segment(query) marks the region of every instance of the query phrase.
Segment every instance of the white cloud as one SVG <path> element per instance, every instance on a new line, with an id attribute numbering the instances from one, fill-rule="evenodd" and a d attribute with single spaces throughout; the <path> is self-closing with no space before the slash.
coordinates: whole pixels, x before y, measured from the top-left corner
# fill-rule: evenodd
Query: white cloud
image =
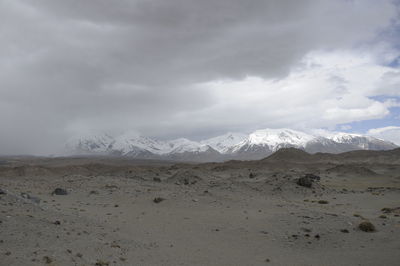
<path id="1" fill-rule="evenodd" d="M 348 130 L 352 129 L 352 126 L 348 125 L 341 125 L 340 128 L 342 130 Z"/>
<path id="2" fill-rule="evenodd" d="M 384 127 L 380 128 L 370 129 L 367 134 L 375 137 L 391 141 L 396 144 L 399 145 L 400 145 L 400 127 L 398 126 L 387 126 L 389 127 Z"/>
<path id="3" fill-rule="evenodd" d="M 265 79 L 253 76 L 238 80 L 223 80 L 205 83 L 197 85 L 214 97 L 216 103 L 211 107 L 188 114 L 192 117 L 193 121 L 200 121 L 200 117 L 211 117 L 216 123 L 228 125 L 248 124 L 271 127 L 287 127 L 304 128 L 333 127 L 338 124 L 343 124 L 357 121 L 382 118 L 390 113 L 390 107 L 399 105 L 398 101 L 391 99 L 382 102 L 369 97 L 383 95 L 390 96 L 397 96 L 398 90 L 386 90 L 381 85 L 387 73 L 393 73 L 400 74 L 400 70 L 377 64 L 372 55 L 361 51 L 320 51 L 307 54 L 288 76 L 282 79 Z"/>

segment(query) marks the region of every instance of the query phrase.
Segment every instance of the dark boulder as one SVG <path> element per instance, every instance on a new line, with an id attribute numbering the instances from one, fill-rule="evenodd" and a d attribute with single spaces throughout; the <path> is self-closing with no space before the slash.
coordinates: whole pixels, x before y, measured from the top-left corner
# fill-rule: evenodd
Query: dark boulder
<path id="1" fill-rule="evenodd" d="M 154 204 L 155 203 L 159 203 L 165 200 L 165 199 L 161 197 L 157 197 L 153 199 Z"/>
<path id="2" fill-rule="evenodd" d="M 368 232 L 375 232 L 376 230 L 375 226 L 370 222 L 368 221 L 365 221 L 361 222 L 358 226 L 358 227 L 361 231 Z"/>
<path id="3" fill-rule="evenodd" d="M 52 193 L 52 195 L 66 195 L 68 194 L 67 190 L 66 190 L 62 188 L 56 188 Z"/>
<path id="4" fill-rule="evenodd" d="M 311 178 L 307 177 L 302 177 L 298 179 L 297 178 L 297 183 L 299 186 L 308 187 L 306 188 L 311 188 L 312 186 L 313 180 Z"/>

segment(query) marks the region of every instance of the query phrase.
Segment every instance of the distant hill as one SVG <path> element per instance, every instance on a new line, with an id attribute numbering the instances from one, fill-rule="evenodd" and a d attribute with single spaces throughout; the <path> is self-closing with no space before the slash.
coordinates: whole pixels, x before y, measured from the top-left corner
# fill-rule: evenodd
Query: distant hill
<path id="1" fill-rule="evenodd" d="M 321 153 L 309 154 L 303 150 L 292 148 L 284 148 L 279 150 L 271 155 L 261 160 L 261 162 L 265 161 L 266 162 L 282 161 L 304 163 L 311 163 L 322 162 L 327 163 L 327 162 L 348 164 L 353 163 L 371 163 L 394 164 L 400 164 L 400 148 L 389 150 L 383 150 L 379 151 L 375 150 L 359 150 L 341 153 L 337 154 L 325 153 Z"/>

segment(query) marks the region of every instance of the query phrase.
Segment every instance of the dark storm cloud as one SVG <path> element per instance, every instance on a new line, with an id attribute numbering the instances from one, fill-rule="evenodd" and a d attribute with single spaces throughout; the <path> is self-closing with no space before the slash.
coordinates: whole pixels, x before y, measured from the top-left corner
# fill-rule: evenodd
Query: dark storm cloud
<path id="1" fill-rule="evenodd" d="M 204 82 L 223 79 L 238 80 L 250 75 L 265 78 L 283 78 L 305 54 L 316 49 L 347 49 L 373 37 L 379 31 L 388 26 L 395 13 L 392 2 L 360 1 L 229 1 L 149 0 L 143 1 L 73 0 L 65 1 L 43 0 L 3 0 L 0 5 L 0 105 L 2 128 L 0 144 L 0 153 L 49 152 L 62 145 L 64 140 L 71 132 L 90 129 L 115 132 L 134 129 L 157 137 L 202 134 L 206 132 L 216 132 L 248 125 L 245 120 L 228 125 L 214 121 L 208 125 L 206 116 L 212 116 L 212 111 L 201 119 L 201 123 L 196 125 L 187 114 L 213 109 L 221 101 L 211 91 L 202 89 L 195 85 Z"/>

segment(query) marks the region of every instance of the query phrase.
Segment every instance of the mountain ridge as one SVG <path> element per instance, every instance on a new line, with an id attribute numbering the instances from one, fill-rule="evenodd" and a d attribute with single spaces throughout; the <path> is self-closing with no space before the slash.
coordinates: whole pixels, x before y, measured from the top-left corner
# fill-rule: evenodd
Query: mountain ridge
<path id="1" fill-rule="evenodd" d="M 183 161 L 222 161 L 234 159 L 245 160 L 256 160 L 264 158 L 283 148 L 294 148 L 302 150 L 312 154 L 320 152 L 327 153 L 339 153 L 357 150 L 388 150 L 398 148 L 398 146 L 390 142 L 379 139 L 369 136 L 359 134 L 339 132 L 331 132 L 328 134 L 312 134 L 290 129 L 284 128 L 282 129 L 267 129 L 257 130 L 249 134 L 235 133 L 230 132 L 220 136 L 200 141 L 194 141 L 184 138 L 167 141 L 163 141 L 147 137 L 137 134 L 125 134 L 115 137 L 105 134 L 95 135 L 88 135 L 71 139 L 66 145 L 66 149 L 70 155 L 106 155 L 127 156 L 142 159 L 163 159 Z"/>

